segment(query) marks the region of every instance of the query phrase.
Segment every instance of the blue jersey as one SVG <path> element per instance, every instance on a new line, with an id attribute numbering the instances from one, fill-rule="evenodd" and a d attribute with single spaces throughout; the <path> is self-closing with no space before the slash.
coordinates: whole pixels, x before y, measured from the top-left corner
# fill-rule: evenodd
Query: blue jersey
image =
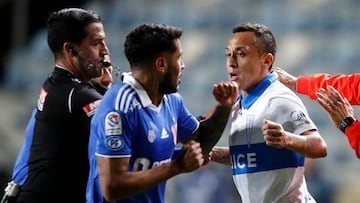
<path id="1" fill-rule="evenodd" d="M 29 154 L 33 136 L 32 137 L 35 123 L 35 120 L 36 108 L 35 108 L 32 113 L 31 117 L 28 123 L 25 133 L 25 143 L 23 144 L 20 152 L 15 163 L 12 176 L 12 180 L 16 182 L 17 184 L 22 185 L 25 181 L 27 177 L 28 173 L 28 167 L 27 162 L 29 158 Z"/>
<path id="2" fill-rule="evenodd" d="M 113 86 L 108 90 L 103 99 L 92 120 L 89 147 L 90 173 L 87 188 L 87 202 L 95 203 L 102 202 L 106 202 L 102 196 L 100 186 L 97 169 L 96 156 L 115 158 L 130 157 L 130 163 L 127 171 L 137 171 L 150 169 L 161 165 L 171 161 L 177 141 L 185 138 L 189 136 L 198 128 L 199 124 L 196 117 L 192 116 L 183 103 L 182 97 L 177 93 L 164 95 L 162 102 L 159 106 L 154 106 L 151 101 L 146 92 L 141 86 L 130 74 L 126 74 L 122 83 Z M 165 181 L 150 189 L 145 192 L 116 202 L 164 202 Z"/>

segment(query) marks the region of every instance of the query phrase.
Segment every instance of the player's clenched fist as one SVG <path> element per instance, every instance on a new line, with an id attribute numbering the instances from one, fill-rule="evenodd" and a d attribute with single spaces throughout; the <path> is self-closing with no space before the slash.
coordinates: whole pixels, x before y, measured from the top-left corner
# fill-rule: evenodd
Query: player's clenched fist
<path id="1" fill-rule="evenodd" d="M 269 146 L 280 148 L 282 148 L 286 146 L 287 135 L 284 130 L 281 124 L 270 121 L 265 119 L 263 122 L 262 130 L 266 144 Z"/>
<path id="2" fill-rule="evenodd" d="M 238 97 L 239 92 L 237 84 L 235 82 L 231 82 L 229 81 L 225 82 L 221 81 L 213 85 L 213 94 L 216 100 L 222 105 L 230 106 L 234 104 L 236 101 Z"/>
<path id="3" fill-rule="evenodd" d="M 177 159 L 176 161 L 178 165 L 180 171 L 186 173 L 186 172 L 190 172 L 200 167 L 204 164 L 204 159 L 200 145 L 201 144 L 192 140 L 183 145 L 183 150 L 180 155 Z"/>

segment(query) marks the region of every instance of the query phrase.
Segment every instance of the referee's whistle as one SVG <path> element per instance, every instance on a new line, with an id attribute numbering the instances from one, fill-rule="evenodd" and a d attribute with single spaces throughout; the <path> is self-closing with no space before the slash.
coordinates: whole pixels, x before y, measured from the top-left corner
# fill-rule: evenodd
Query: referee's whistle
<path id="1" fill-rule="evenodd" d="M 112 65 L 109 61 L 102 61 L 102 63 L 104 67 L 108 67 Z"/>
<path id="2" fill-rule="evenodd" d="M 111 64 L 109 55 L 104 55 L 104 59 L 103 59 L 102 63 L 104 67 L 109 67 L 113 64 Z"/>

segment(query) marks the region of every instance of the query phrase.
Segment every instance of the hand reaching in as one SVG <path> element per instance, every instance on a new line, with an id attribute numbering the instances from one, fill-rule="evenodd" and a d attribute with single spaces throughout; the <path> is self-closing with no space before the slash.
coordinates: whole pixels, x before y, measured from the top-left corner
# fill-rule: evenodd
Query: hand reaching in
<path id="1" fill-rule="evenodd" d="M 326 110 L 331 120 L 335 126 L 339 129 L 342 118 L 343 119 L 346 117 L 353 117 L 354 113 L 352 106 L 350 104 L 347 99 L 342 97 L 338 91 L 333 87 L 329 85 L 326 90 L 322 87 L 317 94 L 317 100 L 320 105 Z"/>
<path id="2" fill-rule="evenodd" d="M 296 91 L 296 87 L 297 77 L 294 76 L 288 73 L 282 69 L 278 67 L 272 67 L 272 70 L 276 72 L 278 76 L 278 80 L 286 86 L 293 91 Z"/>

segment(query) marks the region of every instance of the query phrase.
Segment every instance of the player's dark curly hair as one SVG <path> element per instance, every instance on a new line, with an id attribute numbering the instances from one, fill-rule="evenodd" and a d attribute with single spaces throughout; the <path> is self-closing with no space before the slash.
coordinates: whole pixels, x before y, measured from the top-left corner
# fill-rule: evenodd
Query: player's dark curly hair
<path id="1" fill-rule="evenodd" d="M 176 47 L 175 40 L 180 38 L 182 34 L 182 29 L 180 28 L 167 25 L 163 24 L 153 23 L 151 24 L 143 24 L 137 27 L 130 32 L 126 37 L 124 45 L 124 52 L 130 66 L 153 62 L 161 53 L 167 52 L 172 53 L 176 51 Z"/>

